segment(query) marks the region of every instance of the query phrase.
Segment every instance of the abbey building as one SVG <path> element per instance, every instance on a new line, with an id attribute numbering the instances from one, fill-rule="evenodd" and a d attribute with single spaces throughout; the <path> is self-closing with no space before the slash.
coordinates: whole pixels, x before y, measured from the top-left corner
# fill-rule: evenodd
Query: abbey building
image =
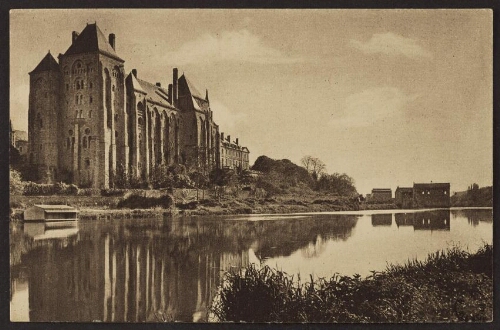
<path id="1" fill-rule="evenodd" d="M 126 74 L 124 61 L 115 51 L 116 38 L 112 33 L 107 39 L 96 24 L 88 24 L 81 33 L 73 32 L 72 43 L 64 54 L 59 54 L 57 61 L 49 52 L 30 74 L 29 114 L 28 119 L 29 161 L 37 169 L 42 182 L 64 181 L 95 188 L 106 188 L 112 186 L 113 178 L 120 171 L 139 178 L 148 178 L 156 166 L 178 164 L 202 168 L 207 171 L 227 166 L 233 168 L 248 169 L 248 149 L 239 145 L 238 141 L 228 141 L 219 130 L 219 126 L 215 123 L 207 91 L 200 93 L 184 74 L 179 77 L 177 69 L 173 69 L 172 82 L 165 88 L 159 83 L 151 83 L 143 80 L 135 69 Z"/>

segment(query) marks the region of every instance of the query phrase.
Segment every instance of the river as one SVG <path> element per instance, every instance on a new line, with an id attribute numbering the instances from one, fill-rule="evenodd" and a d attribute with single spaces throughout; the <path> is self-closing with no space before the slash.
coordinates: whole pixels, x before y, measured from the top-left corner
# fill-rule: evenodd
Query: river
<path id="1" fill-rule="evenodd" d="M 403 263 L 410 259 L 424 259 L 430 253 L 456 246 L 473 252 L 485 243 L 492 243 L 493 231 L 493 213 L 491 208 L 414 211 L 407 210 L 343 212 L 301 214 L 195 217 L 182 217 L 158 219 L 106 220 L 78 221 L 75 225 L 49 226 L 42 224 L 11 224 L 11 291 L 10 295 L 11 321 L 148 322 L 176 321 L 191 322 L 206 321 L 209 307 L 225 271 L 240 269 L 253 263 L 275 267 L 305 280 L 311 277 L 330 277 L 335 273 L 346 275 L 369 275 L 371 271 L 383 271 L 388 263 Z"/>

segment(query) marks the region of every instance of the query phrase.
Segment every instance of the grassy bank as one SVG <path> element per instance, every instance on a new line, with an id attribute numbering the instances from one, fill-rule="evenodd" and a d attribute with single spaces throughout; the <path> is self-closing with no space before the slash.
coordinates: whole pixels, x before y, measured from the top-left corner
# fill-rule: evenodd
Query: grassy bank
<path id="1" fill-rule="evenodd" d="M 265 267 L 258 269 L 254 266 L 249 267 L 244 273 L 229 273 L 210 310 L 219 321 L 250 322 L 408 322 L 449 322 L 488 321 L 492 320 L 493 304 L 492 260 L 493 254 L 492 245 L 486 245 L 476 252 L 471 253 L 454 248 L 444 252 L 429 255 L 426 261 L 411 261 L 403 265 L 391 265 L 384 271 L 365 278 L 358 276 L 335 276 L 330 279 L 320 279 L 302 283 L 283 272 Z"/>
<path id="2" fill-rule="evenodd" d="M 163 196 L 138 196 L 134 194 L 126 194 L 126 196 L 62 196 L 58 195 L 46 196 L 33 196 L 11 195 L 10 202 L 12 212 L 10 220 L 21 220 L 24 209 L 35 204 L 65 204 L 73 206 L 80 210 L 80 217 L 93 219 L 114 217 L 121 218 L 156 217 L 173 214 L 188 215 L 224 215 L 247 214 L 267 214 L 309 212 L 345 211 L 364 209 L 355 199 L 339 196 L 330 196 L 323 194 L 313 194 L 305 196 L 287 195 L 270 198 L 255 198 L 251 197 L 241 198 L 235 198 L 228 195 L 221 198 L 215 198 L 203 199 L 199 201 L 183 202 L 172 200 Z M 389 204 L 388 208 L 392 208 Z"/>

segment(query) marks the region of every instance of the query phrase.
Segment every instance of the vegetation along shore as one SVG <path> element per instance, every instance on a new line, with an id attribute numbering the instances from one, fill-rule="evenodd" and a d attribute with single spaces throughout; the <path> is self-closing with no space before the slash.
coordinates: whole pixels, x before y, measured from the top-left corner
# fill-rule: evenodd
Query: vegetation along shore
<path id="1" fill-rule="evenodd" d="M 225 281 L 211 307 L 211 312 L 216 321 L 247 322 L 338 322 L 342 323 L 361 322 L 480 322 L 491 321 L 493 309 L 492 245 L 485 245 L 476 252 L 472 253 L 455 247 L 446 251 L 430 254 L 425 261 L 409 261 L 403 265 L 389 265 L 383 272 L 373 272 L 369 277 L 336 275 L 329 279 L 314 279 L 304 282 L 279 270 L 251 265 L 248 269 L 225 274 Z"/>
<path id="2" fill-rule="evenodd" d="M 10 220 L 22 220 L 22 213 L 25 208 L 35 204 L 66 204 L 79 208 L 81 219 L 159 217 L 176 214 L 181 215 L 215 215 L 281 213 L 369 210 L 396 209 L 394 202 L 383 202 L 367 201 L 357 192 L 353 179 L 346 174 L 335 173 L 329 174 L 325 172 L 324 164 L 317 158 L 306 156 L 301 160 L 301 167 L 288 160 L 275 160 L 265 156 L 259 156 L 249 171 L 239 171 L 227 168 L 214 170 L 208 174 L 179 165 L 159 169 L 152 181 L 136 182 L 124 181 L 112 188 L 106 189 L 87 188 L 65 183 L 42 184 L 24 180 L 23 167 L 10 168 Z M 492 187 L 479 188 L 475 183 L 468 191 L 451 196 L 451 206 L 492 206 Z"/>

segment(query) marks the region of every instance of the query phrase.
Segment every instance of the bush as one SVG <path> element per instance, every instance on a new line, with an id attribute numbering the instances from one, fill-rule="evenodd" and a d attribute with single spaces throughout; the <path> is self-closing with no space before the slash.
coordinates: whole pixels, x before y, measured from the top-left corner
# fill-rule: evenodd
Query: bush
<path id="1" fill-rule="evenodd" d="M 108 189 L 101 189 L 100 192 L 101 196 L 109 197 L 110 196 L 124 196 L 127 191 L 126 189 L 115 189 L 112 188 Z"/>
<path id="2" fill-rule="evenodd" d="M 136 194 L 131 194 L 131 195 L 122 200 L 118 201 L 117 208 L 143 209 L 159 207 L 166 208 L 170 208 L 173 204 L 173 197 L 170 195 L 166 195 L 159 197 L 147 197 Z"/>

